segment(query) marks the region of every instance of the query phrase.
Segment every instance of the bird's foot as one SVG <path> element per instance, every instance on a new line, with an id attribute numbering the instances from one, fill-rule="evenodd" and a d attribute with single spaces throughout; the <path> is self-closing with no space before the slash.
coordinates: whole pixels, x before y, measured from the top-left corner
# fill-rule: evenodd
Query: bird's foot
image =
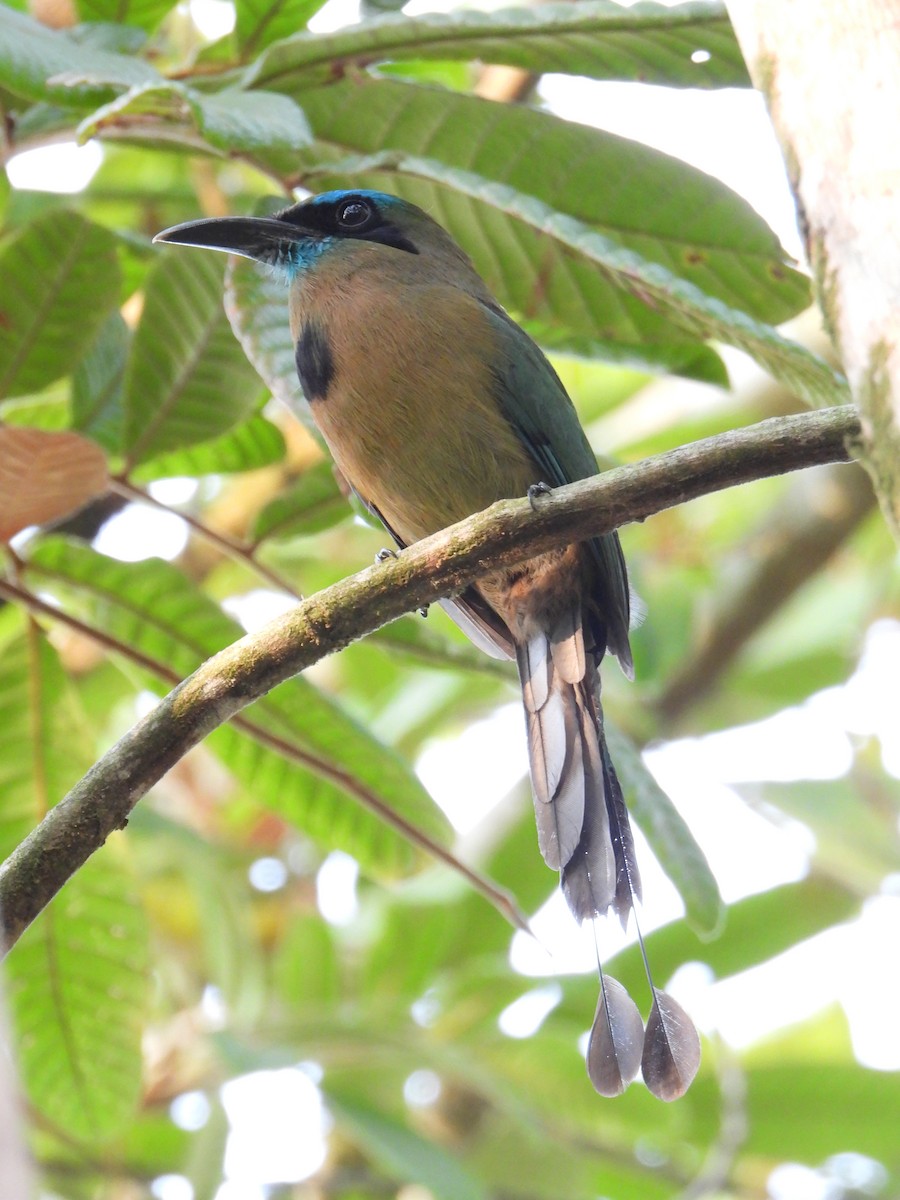
<path id="1" fill-rule="evenodd" d="M 417 609 L 418 614 L 423 618 L 427 618 L 429 611 L 429 605 L 423 605 Z"/>
<path id="2" fill-rule="evenodd" d="M 530 505 L 533 511 L 537 512 L 537 498 L 541 496 L 552 494 L 553 488 L 542 480 L 528 487 L 527 495 Z"/>
<path id="3" fill-rule="evenodd" d="M 397 554 L 392 548 L 384 547 L 375 554 L 375 563 L 382 563 L 387 561 L 390 559 L 397 559 Z"/>

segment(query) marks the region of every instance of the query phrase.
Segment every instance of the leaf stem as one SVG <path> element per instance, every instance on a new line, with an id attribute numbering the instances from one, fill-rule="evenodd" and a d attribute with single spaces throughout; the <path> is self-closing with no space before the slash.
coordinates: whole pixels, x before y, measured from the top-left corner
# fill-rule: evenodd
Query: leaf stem
<path id="1" fill-rule="evenodd" d="M 254 553 L 254 548 L 248 544 L 217 531 L 190 513 L 175 509 L 154 497 L 151 493 L 132 483 L 122 475 L 111 479 L 109 490 L 133 502 L 143 503 L 179 517 L 200 537 L 220 550 L 231 559 L 245 564 L 260 577 L 277 589 L 293 597 L 298 601 L 302 600 L 302 595 L 276 571 L 259 560 Z"/>

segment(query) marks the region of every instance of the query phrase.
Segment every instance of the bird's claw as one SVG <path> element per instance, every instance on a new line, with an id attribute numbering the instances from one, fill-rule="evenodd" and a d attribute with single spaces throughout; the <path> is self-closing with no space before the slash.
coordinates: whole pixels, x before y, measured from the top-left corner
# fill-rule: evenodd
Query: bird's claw
<path id="1" fill-rule="evenodd" d="M 394 550 L 387 547 L 384 547 L 375 554 L 375 562 L 380 564 L 389 560 L 390 559 L 397 559 L 397 554 Z"/>
<path id="2" fill-rule="evenodd" d="M 537 497 L 551 494 L 553 490 L 551 486 L 541 480 L 529 486 L 527 493 L 527 497 L 533 511 L 537 511 Z"/>
<path id="3" fill-rule="evenodd" d="M 423 605 L 417 609 L 418 614 L 423 618 L 427 618 L 429 611 L 429 605 Z"/>

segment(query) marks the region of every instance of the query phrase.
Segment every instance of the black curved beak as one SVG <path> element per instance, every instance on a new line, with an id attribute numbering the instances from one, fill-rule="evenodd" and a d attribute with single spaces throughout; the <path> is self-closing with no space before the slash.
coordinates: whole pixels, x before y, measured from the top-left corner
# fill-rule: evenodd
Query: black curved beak
<path id="1" fill-rule="evenodd" d="M 153 242 L 171 243 L 208 249 L 234 254 L 267 264 L 278 264 L 284 260 L 289 246 L 308 239 L 316 234 L 297 225 L 269 217 L 224 217 L 194 220 L 171 227 L 155 235 Z"/>

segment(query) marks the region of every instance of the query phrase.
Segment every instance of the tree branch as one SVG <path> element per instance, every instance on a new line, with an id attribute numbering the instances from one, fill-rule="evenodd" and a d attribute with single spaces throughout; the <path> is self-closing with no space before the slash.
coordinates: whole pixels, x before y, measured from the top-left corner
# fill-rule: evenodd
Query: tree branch
<path id="1" fill-rule="evenodd" d="M 751 427 L 708 438 L 673 451 L 572 484 L 536 501 L 534 508 L 527 499 L 501 501 L 490 508 L 308 598 L 295 609 L 215 655 L 179 685 L 109 751 L 27 837 L 0 868 L 0 903 L 6 947 L 11 947 L 28 925 L 113 830 L 124 826 L 134 805 L 183 755 L 210 732 L 283 681 L 353 641 L 408 612 L 463 589 L 479 577 L 565 543 L 601 534 L 715 490 L 826 462 L 849 461 L 846 439 L 858 437 L 859 423 L 854 409 L 846 407 L 767 420 Z"/>
<path id="2" fill-rule="evenodd" d="M 900 104 L 900 24 L 895 3 L 883 0 L 728 0 L 728 10 L 754 83 L 765 96 L 795 194 L 818 300 L 862 416 L 862 440 L 858 455 L 873 478 L 881 504 L 896 537 L 900 538 L 900 126 L 895 118 Z"/>
<path id="3" fill-rule="evenodd" d="M 837 465 L 795 481 L 781 505 L 740 544 L 730 549 L 730 570 L 723 574 L 732 581 L 716 591 L 713 609 L 700 634 L 686 650 L 681 663 L 666 684 L 654 707 L 669 729 L 685 712 L 709 696 L 749 641 L 796 592 L 819 573 L 872 510 L 876 502 L 869 476 L 861 467 L 849 470 Z"/>
<path id="4" fill-rule="evenodd" d="M 232 725 L 283 757 L 316 774 L 339 787 L 395 829 L 410 843 L 457 872 L 515 927 L 530 933 L 527 919 L 515 904 L 513 897 L 496 883 L 469 866 L 422 830 L 392 810 L 370 789 L 345 770 L 270 730 L 262 722 L 245 715 L 236 715 L 231 720 Z M 101 630 L 57 608 L 25 588 L 0 580 L 0 597 L 15 603 L 32 614 L 63 625 L 110 651 L 123 657 L 171 685 L 178 685 L 182 676 L 166 665 Z"/>

